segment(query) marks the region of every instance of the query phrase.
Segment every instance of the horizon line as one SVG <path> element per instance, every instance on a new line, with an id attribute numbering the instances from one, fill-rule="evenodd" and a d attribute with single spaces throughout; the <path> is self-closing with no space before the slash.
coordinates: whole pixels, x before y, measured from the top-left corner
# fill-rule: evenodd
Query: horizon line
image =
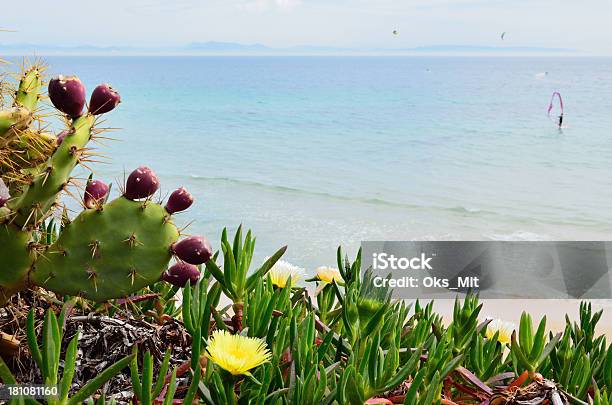
<path id="1" fill-rule="evenodd" d="M 0 43 L 0 55 L 11 57 L 35 56 L 48 57 L 157 57 L 241 57 L 283 57 L 298 57 L 303 56 L 322 57 L 326 56 L 333 57 L 470 57 L 536 57 L 549 58 L 561 57 L 580 58 L 587 57 L 601 58 L 612 57 L 612 53 L 593 51 L 585 51 L 580 49 L 513 45 L 474 45 L 440 44 L 390 48 L 378 47 L 352 47 L 313 45 L 298 45 L 283 47 L 273 47 L 257 43 L 247 43 L 212 41 L 192 42 L 181 45 L 148 46 L 126 45 L 54 45 L 30 43 Z"/>
<path id="2" fill-rule="evenodd" d="M 121 45 L 104 46 L 94 45 L 52 45 L 28 43 L 0 43 L 0 53 L 9 56 L 22 56 L 26 54 L 33 54 L 39 56 L 541 56 L 608 56 L 608 54 L 563 48 L 526 46 L 474 45 L 439 44 L 389 48 L 381 47 L 351 47 L 316 45 L 299 45 L 284 47 L 272 47 L 258 43 L 247 44 L 232 42 L 207 41 L 205 42 L 193 42 L 181 45 L 147 46 Z"/>
<path id="3" fill-rule="evenodd" d="M 537 58 L 611 58 L 612 54 L 587 54 L 532 52 L 507 52 L 503 53 L 489 52 L 399 52 L 392 53 L 386 52 L 342 52 L 334 53 L 330 52 L 308 53 L 289 52 L 285 53 L 276 53 L 218 52 L 197 53 L 177 52 L 160 52 L 156 53 L 138 52 L 89 52 L 85 53 L 73 52 L 3 52 L 0 47 L 0 55 L 6 58 L 35 57 L 147 57 L 264 57 L 467 57 L 500 58 L 532 57 Z"/>
<path id="4" fill-rule="evenodd" d="M 611 58 L 612 54 L 596 53 L 588 54 L 538 53 L 534 52 L 530 53 L 495 53 L 491 52 L 473 53 L 447 53 L 443 52 L 433 53 L 360 53 L 356 52 L 352 53 L 239 53 L 126 53 L 57 53 L 35 52 L 10 52 L 6 53 L 0 51 L 0 55 L 7 58 L 24 57 L 138 57 L 472 57 L 495 58 L 517 58 L 521 57 L 525 58 L 529 57 L 546 58 Z"/>

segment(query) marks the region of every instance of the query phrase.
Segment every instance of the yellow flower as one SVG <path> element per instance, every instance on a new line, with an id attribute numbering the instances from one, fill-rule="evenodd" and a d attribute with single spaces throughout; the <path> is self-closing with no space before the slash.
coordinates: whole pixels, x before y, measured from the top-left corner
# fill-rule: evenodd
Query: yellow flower
<path id="1" fill-rule="evenodd" d="M 342 282 L 342 277 L 338 269 L 331 267 L 323 266 L 316 269 L 316 278 L 320 281 L 324 283 L 331 283 L 334 281 L 338 283 Z"/>
<path id="2" fill-rule="evenodd" d="M 278 260 L 270 270 L 269 273 L 272 284 L 280 288 L 286 287 L 288 281 L 291 277 L 291 283 L 290 287 L 294 286 L 301 278 L 305 270 L 282 260 Z"/>
<path id="3" fill-rule="evenodd" d="M 265 341 L 262 339 L 237 335 L 233 335 L 226 331 L 222 330 L 216 330 L 212 335 L 210 339 L 206 354 L 213 362 L 233 375 L 250 375 L 249 370 L 253 369 L 270 360 L 271 354 L 266 345 Z"/>
<path id="4" fill-rule="evenodd" d="M 503 344 L 510 344 L 512 334 L 515 329 L 515 325 L 509 322 L 505 322 L 499 319 L 495 319 L 488 324 L 486 331 L 486 338 L 491 339 L 494 337 L 495 333 L 499 332 L 498 341 Z"/>

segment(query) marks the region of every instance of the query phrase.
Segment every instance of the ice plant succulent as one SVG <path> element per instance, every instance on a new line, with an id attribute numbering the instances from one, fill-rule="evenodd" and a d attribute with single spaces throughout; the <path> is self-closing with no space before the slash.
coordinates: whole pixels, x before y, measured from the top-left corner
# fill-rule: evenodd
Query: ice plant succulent
<path id="1" fill-rule="evenodd" d="M 331 285 L 334 282 L 339 285 L 344 285 L 342 275 L 338 269 L 330 266 L 321 266 L 316 269 L 314 277 L 307 280 L 309 282 L 316 281 L 317 283 L 315 294 L 318 298 L 318 302 L 326 311 L 328 305 L 333 305 L 334 295 Z M 323 290 L 327 291 L 327 297 L 323 299 L 326 302 L 324 303 L 319 295 Z"/>
<path id="2" fill-rule="evenodd" d="M 257 280 L 264 279 L 271 268 L 284 253 L 288 247 L 282 247 L 263 263 L 260 267 L 250 274 L 249 272 L 255 245 L 255 239 L 252 235 L 250 230 L 246 232 L 246 237 L 242 237 L 242 226 L 239 226 L 234 236 L 232 245 L 230 244 L 227 229 L 222 230 L 221 241 L 221 248 L 223 255 L 223 270 L 217 265 L 215 260 L 210 260 L 206 262 L 207 271 L 217 280 L 225 295 L 231 300 L 234 313 L 232 317 L 232 325 L 235 332 L 241 332 L 245 300 L 250 292 L 256 289 Z"/>
<path id="3" fill-rule="evenodd" d="M 220 367 L 235 376 L 242 375 L 249 375 L 251 370 L 271 360 L 271 354 L 267 347 L 265 340 L 258 338 L 249 337 L 238 335 L 233 335 L 224 330 L 216 330 L 212 335 L 206 350 L 206 356 Z"/>
<path id="4" fill-rule="evenodd" d="M 533 377 L 540 366 L 547 360 L 549 355 L 561 338 L 561 333 L 554 336 L 546 334 L 546 315 L 542 318 L 536 330 L 535 331 L 532 316 L 524 311 L 521 316 L 520 322 L 518 330 L 513 332 L 511 338 L 511 349 L 512 355 L 518 360 L 517 369 L 526 370 L 529 372 L 529 376 Z"/>
<path id="5" fill-rule="evenodd" d="M 488 324 L 486 329 L 485 334 L 488 339 L 492 339 L 497 333 L 497 340 L 501 343 L 508 346 L 511 342 L 512 334 L 516 328 L 514 324 L 510 322 L 506 322 L 499 319 L 494 319 Z"/>
<path id="6" fill-rule="evenodd" d="M 332 282 L 341 283 L 342 281 L 342 277 L 338 269 L 333 267 L 325 266 L 321 266 L 316 269 L 316 279 L 321 282 L 331 284 Z"/>
<path id="7" fill-rule="evenodd" d="M 302 277 L 304 273 L 304 269 L 294 265 L 282 260 L 278 260 L 270 270 L 268 274 L 271 281 L 273 285 L 280 288 L 284 288 L 288 286 L 293 287 Z"/>

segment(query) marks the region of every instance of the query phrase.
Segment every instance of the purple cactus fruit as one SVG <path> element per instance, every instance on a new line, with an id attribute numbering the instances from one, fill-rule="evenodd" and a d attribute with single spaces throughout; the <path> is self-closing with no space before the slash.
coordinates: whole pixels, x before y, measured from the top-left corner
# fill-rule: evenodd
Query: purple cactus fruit
<path id="1" fill-rule="evenodd" d="M 48 91 L 51 101 L 56 108 L 73 118 L 80 116 L 85 104 L 85 87 L 77 76 L 65 76 L 59 75 L 59 76 L 50 80 L 48 87 Z"/>
<path id="2" fill-rule="evenodd" d="M 207 239 L 201 236 L 192 236 L 175 243 L 172 247 L 173 252 L 183 261 L 195 265 L 206 263 L 212 257 L 212 249 Z"/>
<path id="3" fill-rule="evenodd" d="M 69 130 L 62 130 L 57 136 L 56 143 L 57 141 L 57 146 L 60 146 L 64 139 L 70 132 Z"/>
<path id="4" fill-rule="evenodd" d="M 183 211 L 189 208 L 192 204 L 194 200 L 193 196 L 183 187 L 181 187 L 173 192 L 170 196 L 165 206 L 168 213 L 172 214 L 178 212 Z"/>
<path id="5" fill-rule="evenodd" d="M 182 262 L 178 262 L 169 268 L 162 276 L 162 280 L 163 280 L 173 285 L 181 288 L 185 286 L 188 280 L 193 285 L 198 281 L 200 277 L 200 273 L 197 267 L 188 263 Z"/>
<path id="6" fill-rule="evenodd" d="M 0 208 L 3 207 L 10 198 L 9 190 L 2 179 L 0 179 Z"/>
<path id="7" fill-rule="evenodd" d="M 106 113 L 112 110 L 121 102 L 121 98 L 118 92 L 112 88 L 109 84 L 104 83 L 97 86 L 92 93 L 89 105 L 89 112 L 94 115 Z"/>
<path id="8" fill-rule="evenodd" d="M 89 209 L 96 208 L 103 203 L 107 196 L 109 192 L 109 186 L 103 182 L 98 180 L 91 180 L 93 181 L 88 181 L 85 192 L 84 197 L 84 205 Z"/>
<path id="9" fill-rule="evenodd" d="M 130 174 L 127 180 L 124 196 L 130 200 L 134 200 L 148 197 L 154 194 L 159 189 L 159 182 L 157 177 L 153 171 L 147 167 L 141 165 Z"/>

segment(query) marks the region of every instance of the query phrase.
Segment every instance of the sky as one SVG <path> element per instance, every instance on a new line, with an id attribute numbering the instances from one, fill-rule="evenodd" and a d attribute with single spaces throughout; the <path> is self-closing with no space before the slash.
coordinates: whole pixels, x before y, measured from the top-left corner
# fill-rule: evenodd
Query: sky
<path id="1" fill-rule="evenodd" d="M 25 7 L 21 2 L 6 2 L 2 7 L 0 27 L 17 31 L 0 33 L 0 44 L 23 43 L 68 46 L 82 45 L 155 47 L 160 46 L 175 46 L 198 42 L 216 41 L 246 43 L 259 43 L 274 47 L 286 47 L 304 45 L 368 48 L 404 48 L 439 45 L 515 46 L 569 48 L 588 53 L 612 55 L 612 0 L 591 0 L 587 2 L 571 0 L 240 0 L 106 0 L 99 1 L 77 0 L 33 0 Z M 507 31 L 506 40 L 501 44 L 500 33 Z M 392 35 L 394 29 L 400 35 Z"/>

